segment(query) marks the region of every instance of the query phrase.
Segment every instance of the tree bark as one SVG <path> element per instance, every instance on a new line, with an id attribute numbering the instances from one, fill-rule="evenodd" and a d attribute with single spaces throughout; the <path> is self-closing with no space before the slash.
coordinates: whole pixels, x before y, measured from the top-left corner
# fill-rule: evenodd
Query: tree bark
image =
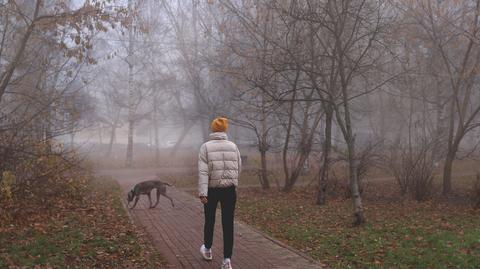
<path id="1" fill-rule="evenodd" d="M 357 165 L 355 147 L 355 137 L 354 137 L 351 125 L 351 119 L 350 115 L 348 98 L 346 94 L 346 90 L 344 90 L 344 121 L 344 125 L 342 117 L 341 119 L 340 114 L 337 108 L 337 119 L 344 135 L 345 140 L 347 145 L 347 159 L 349 167 L 349 182 L 352 198 L 354 210 L 354 224 L 358 226 L 365 222 L 361 197 L 360 195 L 357 171 Z"/>
<path id="2" fill-rule="evenodd" d="M 262 150 L 264 149 L 260 150 L 261 158 L 261 174 L 260 172 L 261 183 L 262 189 L 265 190 L 270 188 L 270 185 L 268 180 L 267 167 L 266 150 Z"/>
<path id="3" fill-rule="evenodd" d="M 290 105 L 289 118 L 287 127 L 285 140 L 283 149 L 282 154 L 283 165 L 285 178 L 285 184 L 283 189 L 284 191 L 288 191 L 292 188 L 290 181 L 290 174 L 289 170 L 287 156 L 288 158 L 288 150 L 290 139 L 290 135 L 292 126 L 293 116 L 294 102 L 292 101 Z M 294 92 L 293 95 L 293 99 L 295 98 L 296 92 Z"/>
<path id="4" fill-rule="evenodd" d="M 365 221 L 363 213 L 363 209 L 362 202 L 359 190 L 358 178 L 357 169 L 358 162 L 354 159 L 355 151 L 355 141 L 352 136 L 349 147 L 348 154 L 349 169 L 350 177 L 350 187 L 353 199 L 354 213 L 355 220 L 354 223 L 357 226 L 363 224 Z"/>

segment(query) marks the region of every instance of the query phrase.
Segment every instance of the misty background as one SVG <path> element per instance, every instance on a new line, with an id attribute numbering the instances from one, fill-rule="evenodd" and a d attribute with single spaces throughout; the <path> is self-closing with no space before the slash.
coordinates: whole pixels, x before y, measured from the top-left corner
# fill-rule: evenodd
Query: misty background
<path id="1" fill-rule="evenodd" d="M 38 171 L 22 164 L 46 156 L 89 159 L 95 167 L 137 168 L 166 166 L 181 164 L 194 171 L 198 147 L 208 139 L 211 119 L 220 116 L 230 119 L 229 137 L 239 145 L 244 159 L 264 190 L 274 184 L 289 192 L 303 175 L 310 174 L 309 182 L 317 187 L 316 204 L 325 204 L 327 191 L 338 174 L 353 199 L 357 221 L 362 223 L 361 182 L 375 174 L 391 177 L 403 194 L 411 193 L 420 201 L 433 193 L 433 178 L 438 177 L 443 195 L 450 195 L 454 189 L 452 178 L 455 161 L 478 158 L 480 97 L 478 71 L 480 66 L 479 11 L 478 1 L 405 1 L 221 0 L 169 0 L 5 1 L 1 2 L 0 34 L 1 170 L 15 173 L 18 181 L 28 181 L 38 176 Z"/>

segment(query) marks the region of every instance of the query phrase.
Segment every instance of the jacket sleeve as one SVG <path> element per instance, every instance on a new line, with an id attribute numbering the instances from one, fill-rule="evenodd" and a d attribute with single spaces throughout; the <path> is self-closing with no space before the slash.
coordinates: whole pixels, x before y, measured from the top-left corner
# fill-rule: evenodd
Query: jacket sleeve
<path id="1" fill-rule="evenodd" d="M 199 196 L 208 196 L 208 183 L 209 177 L 208 164 L 207 157 L 206 146 L 207 145 L 203 144 L 200 149 L 198 161 L 198 170 L 199 174 L 198 183 L 198 188 Z"/>
<path id="2" fill-rule="evenodd" d="M 238 177 L 240 177 L 241 172 L 242 168 L 242 164 L 241 155 L 239 151 L 238 146 L 237 147 L 236 152 L 237 150 L 238 166 Z"/>

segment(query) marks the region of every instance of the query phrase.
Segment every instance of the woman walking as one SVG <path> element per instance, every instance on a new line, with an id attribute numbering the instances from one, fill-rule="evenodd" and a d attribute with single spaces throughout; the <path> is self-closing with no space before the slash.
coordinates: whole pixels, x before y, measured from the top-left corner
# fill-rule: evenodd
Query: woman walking
<path id="1" fill-rule="evenodd" d="M 238 148 L 233 142 L 229 141 L 226 132 L 228 128 L 228 120 L 225 118 L 217 118 L 211 122 L 211 128 L 212 132 L 209 137 L 209 141 L 203 144 L 200 149 L 198 165 L 199 173 L 199 180 L 198 185 L 199 197 L 204 206 L 205 221 L 204 228 L 204 243 L 200 249 L 201 254 L 205 260 L 212 260 L 212 248 L 216 208 L 220 201 L 221 209 L 224 249 L 224 258 L 221 269 L 232 269 L 231 261 L 234 237 L 234 213 L 236 201 L 236 188 L 241 170 L 241 160 Z"/>

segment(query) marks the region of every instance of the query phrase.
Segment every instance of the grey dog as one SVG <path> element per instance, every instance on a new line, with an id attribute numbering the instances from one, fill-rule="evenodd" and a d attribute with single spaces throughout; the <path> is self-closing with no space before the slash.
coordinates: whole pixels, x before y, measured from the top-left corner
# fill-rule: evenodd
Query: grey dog
<path id="1" fill-rule="evenodd" d="M 139 199 L 141 194 L 147 194 L 149 201 L 149 208 L 154 208 L 158 205 L 159 201 L 160 195 L 163 195 L 171 201 L 172 207 L 174 207 L 173 199 L 166 194 L 166 186 L 172 186 L 170 184 L 156 180 L 147 180 L 149 181 L 144 181 L 137 184 L 128 192 L 127 199 L 128 202 L 127 207 L 135 197 L 134 205 L 129 209 L 134 209 Z M 156 189 L 157 199 L 156 203 L 152 207 L 152 203 L 150 194 L 152 189 Z"/>

